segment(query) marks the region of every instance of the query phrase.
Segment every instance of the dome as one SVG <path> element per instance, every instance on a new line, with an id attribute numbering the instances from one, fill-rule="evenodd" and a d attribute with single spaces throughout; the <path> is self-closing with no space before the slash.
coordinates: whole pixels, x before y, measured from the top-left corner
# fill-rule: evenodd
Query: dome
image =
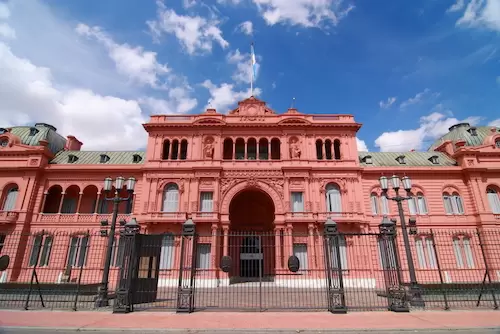
<path id="1" fill-rule="evenodd" d="M 428 151 L 433 151 L 440 145 L 445 141 L 451 141 L 455 143 L 462 140 L 466 142 L 465 146 L 478 146 L 483 145 L 484 139 L 492 134 L 491 128 L 495 128 L 500 134 L 500 128 L 492 126 L 472 126 L 468 123 L 459 123 L 454 125 L 449 128 L 449 132 L 438 139 L 431 145 Z"/>

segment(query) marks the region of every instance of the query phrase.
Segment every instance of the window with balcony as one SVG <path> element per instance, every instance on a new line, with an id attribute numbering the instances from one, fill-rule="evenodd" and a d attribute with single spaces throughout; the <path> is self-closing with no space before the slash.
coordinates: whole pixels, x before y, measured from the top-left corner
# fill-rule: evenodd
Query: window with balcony
<path id="1" fill-rule="evenodd" d="M 462 214 L 464 214 L 464 210 L 463 203 L 461 196 L 457 193 L 455 192 L 451 195 L 447 192 L 443 193 L 443 198 L 444 206 L 446 214 L 452 215 L 453 214 L 457 215 Z"/>
<path id="2" fill-rule="evenodd" d="M 339 213 L 343 212 L 342 211 L 342 202 L 340 189 L 338 185 L 331 183 L 326 186 L 326 207 L 328 212 Z"/>
<path id="3" fill-rule="evenodd" d="M 203 212 L 213 212 L 213 192 L 201 192 L 200 197 L 200 211 Z"/>
<path id="4" fill-rule="evenodd" d="M 168 213 L 178 212 L 179 202 L 179 189 L 177 185 L 172 183 L 167 185 L 166 186 L 164 190 L 163 197 L 162 211 Z"/>
<path id="5" fill-rule="evenodd" d="M 470 239 L 468 236 L 457 236 L 453 238 L 453 248 L 456 260 L 457 266 L 460 270 L 465 268 L 470 269 L 474 269 L 474 259 Z"/>
<path id="6" fill-rule="evenodd" d="M 500 198 L 499 194 L 495 188 L 489 187 L 487 190 L 487 195 L 489 204 L 493 214 L 500 214 Z"/>
<path id="7" fill-rule="evenodd" d="M 8 188 L 2 208 L 3 211 L 13 211 L 15 208 L 19 192 L 19 188 L 15 185 L 13 185 L 9 188 Z"/>
<path id="8" fill-rule="evenodd" d="M 436 255 L 434 250 L 432 238 L 429 236 L 422 236 L 415 237 L 415 242 L 417 258 L 420 269 L 436 269 L 437 267 Z"/>
<path id="9" fill-rule="evenodd" d="M 291 195 L 291 211 L 295 213 L 300 213 L 304 212 L 304 204 L 303 193 L 301 192 L 292 192 Z"/>
<path id="10" fill-rule="evenodd" d="M 68 266 L 76 267 L 80 267 L 85 266 L 87 257 L 89 238 L 88 236 L 71 236 L 68 252 L 67 263 Z"/>
<path id="11" fill-rule="evenodd" d="M 33 239 L 33 243 L 32 248 L 30 254 L 29 262 L 29 266 L 48 266 L 50 257 L 51 249 L 53 241 L 53 236 L 47 235 L 37 234 Z"/>
<path id="12" fill-rule="evenodd" d="M 163 236 L 160 257 L 160 263 L 159 268 L 160 270 L 164 270 L 173 269 L 174 265 L 174 244 L 175 238 L 174 240 L 174 235 L 170 233 L 168 233 Z"/>

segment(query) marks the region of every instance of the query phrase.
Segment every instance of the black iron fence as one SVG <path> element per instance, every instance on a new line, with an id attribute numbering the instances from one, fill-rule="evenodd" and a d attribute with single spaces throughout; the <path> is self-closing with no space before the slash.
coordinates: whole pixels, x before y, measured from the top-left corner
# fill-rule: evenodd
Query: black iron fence
<path id="1" fill-rule="evenodd" d="M 320 233 L 313 229 L 290 233 L 282 230 L 254 233 L 246 233 L 214 228 L 208 235 L 194 230 L 194 226 L 186 226 L 183 232 L 151 235 L 128 233 L 117 234 L 113 246 L 109 285 L 110 309 L 123 312 L 152 309 L 191 312 L 195 310 L 308 310 L 337 312 L 382 310 L 405 311 L 411 309 L 414 296 L 410 293 L 409 272 L 403 239 L 392 224 L 370 232 L 338 232 L 336 224 L 323 228 Z M 102 236 L 100 230 L 74 232 L 41 230 L 34 233 L 6 233 L 0 251 L 0 255 L 9 255 L 10 262 L 6 270 L 0 273 L 0 308 L 49 309 L 95 309 L 99 286 L 101 282 L 108 239 Z M 471 229 L 458 232 L 454 230 L 421 231 L 409 237 L 419 289 L 425 309 L 498 308 L 500 293 L 500 229 Z"/>

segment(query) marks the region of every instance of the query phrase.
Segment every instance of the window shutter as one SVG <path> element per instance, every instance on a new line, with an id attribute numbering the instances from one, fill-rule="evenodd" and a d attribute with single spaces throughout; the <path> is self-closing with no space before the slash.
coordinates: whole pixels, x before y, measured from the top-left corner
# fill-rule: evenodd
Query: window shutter
<path id="1" fill-rule="evenodd" d="M 378 215 L 378 196 L 375 194 L 371 194 L 370 198 L 371 204 L 372 214 L 374 215 Z"/>
<path id="2" fill-rule="evenodd" d="M 388 200 L 385 196 L 381 196 L 381 200 L 382 212 L 383 215 L 388 215 L 389 213 L 389 205 Z"/>
<path id="3" fill-rule="evenodd" d="M 408 201 L 408 203 L 409 211 L 410 215 L 415 215 L 417 214 L 417 210 L 416 201 L 414 195 L 411 195 L 411 197 Z"/>
<path id="4" fill-rule="evenodd" d="M 450 196 L 445 194 L 443 197 L 444 206 L 446 214 L 453 214 L 453 210 L 452 203 Z"/>
<path id="5" fill-rule="evenodd" d="M 172 269 L 173 267 L 174 251 L 174 236 L 170 234 L 167 234 L 163 237 L 160 258 L 160 265 L 159 269 Z"/>
<path id="6" fill-rule="evenodd" d="M 423 195 L 419 194 L 418 197 L 418 209 L 420 214 L 426 214 L 428 213 L 427 208 L 425 197 Z"/>

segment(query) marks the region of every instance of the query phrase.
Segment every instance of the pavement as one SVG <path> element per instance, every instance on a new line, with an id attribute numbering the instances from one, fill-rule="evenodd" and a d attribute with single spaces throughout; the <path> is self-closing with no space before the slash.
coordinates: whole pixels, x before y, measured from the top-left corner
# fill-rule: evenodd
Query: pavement
<path id="1" fill-rule="evenodd" d="M 336 315 L 325 312 L 265 312 L 261 313 L 237 312 L 201 312 L 189 314 L 179 314 L 168 312 L 138 312 L 127 314 L 114 314 L 105 311 L 79 312 L 61 311 L 26 311 L 0 310 L 0 333 L 55 333 L 96 332 L 100 333 L 137 332 L 146 333 L 150 332 L 175 333 L 201 333 L 205 334 L 226 333 L 300 333 L 304 334 L 315 333 L 392 333 L 410 332 L 416 333 L 437 333 L 453 331 L 460 333 L 500 333 L 500 311 L 416 311 L 409 313 L 377 312 L 358 312 Z"/>

